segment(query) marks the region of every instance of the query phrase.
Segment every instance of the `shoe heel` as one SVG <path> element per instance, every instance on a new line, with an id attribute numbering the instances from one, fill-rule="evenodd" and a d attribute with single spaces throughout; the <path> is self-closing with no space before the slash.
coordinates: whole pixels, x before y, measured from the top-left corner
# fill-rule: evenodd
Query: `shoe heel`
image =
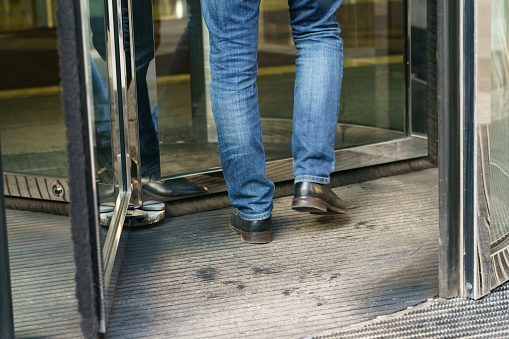
<path id="1" fill-rule="evenodd" d="M 306 197 L 308 198 L 293 198 L 292 203 L 292 209 L 296 210 L 300 212 L 308 212 L 312 213 L 321 212 L 327 212 L 327 204 L 323 201 L 322 200 L 311 197 Z"/>
<path id="2" fill-rule="evenodd" d="M 269 243 L 273 240 L 272 231 L 266 231 L 268 232 L 258 233 L 241 233 L 241 236 L 242 240 L 248 243 L 255 244 L 262 244 Z"/>

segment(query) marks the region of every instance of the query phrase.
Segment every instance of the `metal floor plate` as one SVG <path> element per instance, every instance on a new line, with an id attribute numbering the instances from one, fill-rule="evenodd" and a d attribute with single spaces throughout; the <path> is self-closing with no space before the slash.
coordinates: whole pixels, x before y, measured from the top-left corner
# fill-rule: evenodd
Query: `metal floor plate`
<path id="1" fill-rule="evenodd" d="M 349 203 L 351 211 L 348 216 L 326 217 L 295 212 L 289 208 L 292 197 L 279 198 L 274 201 L 274 241 L 267 245 L 250 245 L 242 243 L 238 236 L 228 229 L 228 220 L 232 208 L 167 219 L 153 228 L 130 232 L 108 328 L 108 338 L 135 338 L 146 337 L 169 338 L 292 338 L 309 336 L 396 312 L 435 296 L 438 291 L 438 181 L 436 168 L 423 171 L 336 188 L 336 192 Z"/>

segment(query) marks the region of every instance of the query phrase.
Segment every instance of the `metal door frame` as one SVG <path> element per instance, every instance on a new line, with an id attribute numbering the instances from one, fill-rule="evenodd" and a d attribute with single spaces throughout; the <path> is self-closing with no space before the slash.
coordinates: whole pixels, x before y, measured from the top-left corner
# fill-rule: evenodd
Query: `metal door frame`
<path id="1" fill-rule="evenodd" d="M 483 123 L 480 114 L 487 114 L 481 108 L 480 103 L 482 99 L 477 96 L 480 77 L 487 74 L 479 74 L 479 52 L 478 39 L 491 39 L 480 35 L 487 34 L 478 30 L 479 15 L 477 1 L 459 0 L 438 0 L 438 71 L 440 75 L 438 86 L 439 106 L 439 174 L 440 206 L 440 251 L 439 274 L 439 295 L 444 298 L 461 297 L 477 299 L 487 294 L 494 288 L 508 280 L 509 248 L 507 242 L 503 248 L 491 249 L 490 244 L 490 209 L 489 205 L 491 180 L 490 173 L 489 124 Z"/>
<path id="2" fill-rule="evenodd" d="M 61 53 L 72 55 L 76 58 L 61 58 L 63 105 L 68 137 L 69 181 L 71 228 L 72 228 L 77 272 L 77 293 L 79 309 L 82 317 L 82 330 L 85 337 L 94 336 L 99 332 L 105 333 L 110 304 L 106 298 L 113 296 L 112 290 L 108 291 L 110 284 L 109 277 L 118 259 L 117 252 L 132 190 L 130 171 L 131 162 L 128 143 L 127 104 L 126 63 L 124 57 L 124 49 L 121 2 L 116 0 L 108 0 L 106 4 L 107 24 L 108 63 L 113 136 L 115 177 L 117 189 L 115 209 L 104 246 L 102 248 L 99 233 L 99 219 L 98 202 L 95 175 L 95 159 L 92 121 L 93 111 L 93 95 L 90 72 L 89 33 L 89 15 L 88 2 L 77 0 L 70 2 L 59 0 L 57 16 L 58 21 L 59 49 Z"/>

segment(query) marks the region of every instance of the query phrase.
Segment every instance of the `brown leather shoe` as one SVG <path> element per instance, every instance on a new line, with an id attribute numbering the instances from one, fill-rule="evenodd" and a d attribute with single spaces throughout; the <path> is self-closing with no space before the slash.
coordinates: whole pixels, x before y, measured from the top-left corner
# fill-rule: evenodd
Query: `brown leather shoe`
<path id="1" fill-rule="evenodd" d="M 302 212 L 307 212 L 321 214 L 342 214 L 349 213 L 345 202 L 340 199 L 327 185 L 309 182 L 300 182 L 295 185 L 295 194 L 292 203 L 292 209 Z"/>
<path id="2" fill-rule="evenodd" d="M 270 243 L 272 240 L 272 219 L 270 215 L 267 219 L 252 221 L 242 219 L 237 211 L 230 218 L 230 228 L 235 232 L 241 235 L 242 240 L 248 243 L 257 244 L 261 244 Z"/>

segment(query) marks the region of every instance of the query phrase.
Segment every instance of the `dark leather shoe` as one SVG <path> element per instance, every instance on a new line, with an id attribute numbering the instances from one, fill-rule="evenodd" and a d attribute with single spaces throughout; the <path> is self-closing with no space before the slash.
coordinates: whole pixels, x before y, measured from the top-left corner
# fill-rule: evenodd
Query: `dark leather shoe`
<path id="1" fill-rule="evenodd" d="M 261 244 L 270 243 L 272 240 L 272 219 L 270 215 L 267 219 L 252 221 L 242 219 L 236 211 L 230 218 L 230 228 L 237 233 L 241 235 L 241 237 L 245 242 L 255 244 Z"/>
<path id="2" fill-rule="evenodd" d="M 202 194 L 207 192 L 207 188 L 199 185 L 184 178 L 179 178 L 175 179 L 161 181 L 154 181 L 146 183 L 143 183 L 143 189 L 146 194 L 155 199 L 161 200 L 193 196 Z"/>
<path id="3" fill-rule="evenodd" d="M 292 203 L 292 208 L 297 211 L 324 214 L 342 214 L 349 213 L 345 202 L 340 199 L 327 185 L 309 182 L 300 182 L 295 185 L 295 194 Z"/>

